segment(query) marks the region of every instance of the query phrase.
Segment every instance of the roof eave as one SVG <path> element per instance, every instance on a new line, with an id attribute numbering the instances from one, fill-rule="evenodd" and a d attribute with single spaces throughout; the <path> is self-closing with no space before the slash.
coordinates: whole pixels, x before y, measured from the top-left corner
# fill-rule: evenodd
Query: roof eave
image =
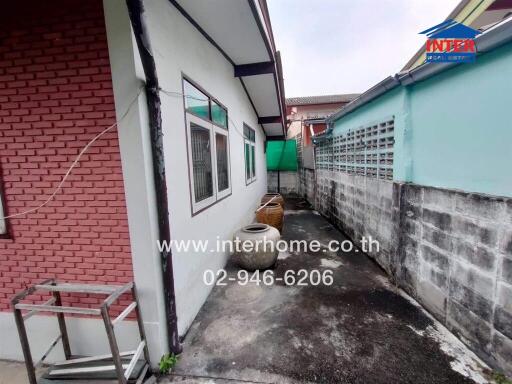
<path id="1" fill-rule="evenodd" d="M 367 91 L 363 93 L 351 102 L 346 105 L 337 112 L 327 118 L 326 122 L 330 123 L 349 113 L 363 105 L 371 101 L 392 89 L 396 88 L 400 83 L 395 76 L 390 76 L 385 79 L 374 86 Z"/>
<path id="2" fill-rule="evenodd" d="M 293 97 L 286 99 L 286 106 L 290 107 L 303 106 L 311 106 L 320 105 L 335 104 L 348 103 L 352 101 L 361 94 L 341 94 L 337 95 L 329 95 L 315 96 Z"/>
<path id="3" fill-rule="evenodd" d="M 227 35 L 224 30 L 221 39 L 218 34 L 214 40 L 212 36 L 215 24 L 210 23 L 211 19 L 207 20 L 201 18 L 202 13 L 194 6 L 197 2 L 188 2 L 180 0 L 168 0 L 234 67 L 234 76 L 239 78 L 242 86 L 258 119 L 276 117 L 280 117 L 279 128 L 277 124 L 261 126 L 266 136 L 285 134 L 286 108 L 284 102 L 284 85 L 281 65 L 278 61 L 266 0 L 248 0 L 237 2 L 238 6 L 246 8 L 250 12 L 242 12 L 247 21 L 246 25 L 254 25 L 253 19 L 257 27 L 252 30 L 251 38 L 259 43 L 263 43 L 264 47 L 257 55 L 251 56 L 250 60 L 234 59 L 241 48 L 234 49 L 233 45 L 225 44 L 239 35 L 232 33 Z M 262 86 L 254 86 L 254 82 L 262 78 L 269 83 Z M 219 3 L 215 7 L 232 7 L 227 3 Z M 253 87 L 251 88 L 250 76 L 255 76 L 257 80 L 253 80 Z M 244 46 L 251 46 L 249 43 Z"/>

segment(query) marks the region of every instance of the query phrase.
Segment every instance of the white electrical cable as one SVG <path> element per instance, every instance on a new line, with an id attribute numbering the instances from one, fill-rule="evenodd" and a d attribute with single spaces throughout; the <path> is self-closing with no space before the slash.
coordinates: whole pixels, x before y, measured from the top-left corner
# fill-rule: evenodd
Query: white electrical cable
<path id="1" fill-rule="evenodd" d="M 69 168 L 54 191 L 43 203 L 38 206 L 25 211 L 9 215 L 4 217 L 0 217 L 0 220 L 23 216 L 37 211 L 48 204 L 57 194 L 62 188 L 67 179 L 80 160 L 83 155 L 88 149 L 93 144 L 105 134 L 117 126 L 126 116 L 135 102 L 136 102 L 143 88 L 141 86 L 136 96 L 129 105 L 125 113 L 120 118 L 120 119 L 97 135 L 91 140 L 88 143 L 79 153 Z M 167 91 L 160 88 L 161 92 L 169 96 L 180 97 L 185 97 L 196 100 L 203 101 L 209 101 L 206 99 L 202 99 L 198 98 L 178 92 Z M 228 115 L 228 119 L 234 127 L 236 132 L 243 138 L 245 138 L 244 134 L 239 130 L 237 125 Z"/>
<path id="2" fill-rule="evenodd" d="M 129 105 L 126 111 L 120 118 L 120 119 L 110 126 L 105 129 L 97 135 L 91 140 L 88 143 L 80 152 L 75 159 L 59 183 L 54 191 L 43 203 L 38 206 L 25 211 L 9 215 L 4 217 L 0 217 L 0 220 L 23 216 L 30 213 L 37 211 L 49 203 L 57 194 L 61 190 L 63 185 L 84 154 L 92 144 L 93 144 L 100 138 L 108 132 L 117 126 L 126 116 L 134 104 L 137 100 L 143 88 L 141 87 L 133 101 Z"/>

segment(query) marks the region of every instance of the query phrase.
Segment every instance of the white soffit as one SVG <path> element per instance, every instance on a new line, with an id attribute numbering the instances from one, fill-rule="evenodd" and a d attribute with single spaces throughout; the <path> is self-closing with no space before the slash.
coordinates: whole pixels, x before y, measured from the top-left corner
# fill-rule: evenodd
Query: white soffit
<path id="1" fill-rule="evenodd" d="M 250 0 L 175 0 L 184 10 L 215 42 L 234 62 L 237 65 L 270 61 L 271 59 L 249 3 Z"/>
<path id="2" fill-rule="evenodd" d="M 259 116 L 278 116 L 281 114 L 279 106 L 279 100 L 276 89 L 275 79 L 273 74 L 265 74 L 263 75 L 259 75 L 244 77 L 243 81 L 258 113 Z"/>
<path id="3" fill-rule="evenodd" d="M 273 123 L 271 124 L 263 124 L 263 127 L 267 136 L 281 136 L 283 135 L 283 131 L 282 124 L 278 123 Z"/>

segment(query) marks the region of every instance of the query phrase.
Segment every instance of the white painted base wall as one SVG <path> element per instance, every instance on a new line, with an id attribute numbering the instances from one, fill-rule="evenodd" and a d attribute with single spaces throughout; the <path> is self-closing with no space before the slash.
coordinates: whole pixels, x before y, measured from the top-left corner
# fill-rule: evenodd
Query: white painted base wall
<path id="1" fill-rule="evenodd" d="M 110 353 L 106 332 L 102 320 L 87 318 L 67 318 L 66 322 L 72 353 L 78 355 L 93 355 Z M 59 333 L 57 318 L 53 316 L 39 316 L 35 315 L 26 321 L 27 332 L 31 349 L 32 356 L 35 364 L 39 360 L 51 343 Z M 0 312 L 0 334 L 2 338 L 0 344 L 0 355 L 1 359 L 18 360 L 23 360 L 23 356 L 13 313 Z M 139 339 L 136 323 L 132 321 L 126 321 L 119 324 L 115 329 L 120 351 L 126 351 L 136 349 Z M 45 361 L 50 362 L 55 362 L 65 359 L 62 350 L 62 345 L 60 341 Z"/>
<path id="2" fill-rule="evenodd" d="M 143 91 L 144 77 L 136 45 L 133 38 L 125 0 L 104 0 L 104 8 L 117 118 L 119 120 L 132 104 L 131 109 L 124 119 L 118 123 L 118 130 L 130 235 L 130 239 L 134 277 L 138 293 L 140 306 L 150 353 L 152 366 L 156 368 L 161 357 L 167 350 L 167 338 L 160 255 L 157 248 L 158 228 L 149 130 L 145 95 Z M 138 102 L 131 104 L 139 93 Z"/>

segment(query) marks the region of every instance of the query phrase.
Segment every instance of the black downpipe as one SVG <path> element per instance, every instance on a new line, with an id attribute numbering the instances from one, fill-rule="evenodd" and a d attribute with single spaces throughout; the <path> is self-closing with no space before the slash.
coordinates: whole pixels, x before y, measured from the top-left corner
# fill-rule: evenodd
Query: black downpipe
<path id="1" fill-rule="evenodd" d="M 145 22 L 143 0 L 126 0 L 128 11 L 141 59 L 146 81 L 145 85 L 149 120 L 149 125 L 152 149 L 153 169 L 156 194 L 159 234 L 159 240 L 163 243 L 171 244 L 166 179 L 165 169 L 160 94 L 155 61 L 153 56 Z M 168 346 L 171 353 L 178 354 L 182 350 L 179 340 L 177 325 L 176 304 L 174 286 L 174 281 L 171 251 L 163 250 L 161 256 L 163 279 L 164 297 L 166 313 L 166 323 L 168 334 Z"/>

